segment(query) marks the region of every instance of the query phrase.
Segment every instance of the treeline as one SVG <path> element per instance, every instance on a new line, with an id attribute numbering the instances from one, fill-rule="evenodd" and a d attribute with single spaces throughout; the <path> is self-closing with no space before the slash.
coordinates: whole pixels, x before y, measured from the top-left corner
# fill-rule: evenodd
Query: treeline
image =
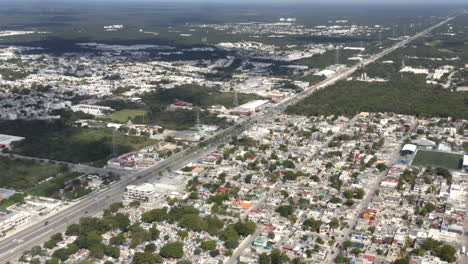
<path id="1" fill-rule="evenodd" d="M 292 114 L 313 115 L 353 115 L 362 111 L 377 112 L 393 112 L 401 114 L 409 114 L 424 117 L 431 117 L 435 116 L 444 117 L 451 117 L 459 119 L 464 119 L 468 118 L 468 95 L 464 93 L 451 92 L 425 83 L 425 76 L 396 74 L 392 77 L 391 81 L 383 83 L 370 83 L 354 81 L 342 81 L 324 89 L 318 91 L 301 102 L 295 105 L 288 107 L 287 112 Z"/>
<path id="2" fill-rule="evenodd" d="M 90 162 L 103 161 L 109 158 L 113 154 L 112 137 L 112 129 L 99 129 L 68 127 L 62 120 L 52 121 L 32 121 L 17 120 L 13 121 L 0 121 L 0 133 L 26 137 L 23 141 L 13 143 L 13 152 L 23 155 L 77 163 L 80 162 Z M 125 153 L 137 149 L 141 148 L 154 142 L 146 138 L 130 136 L 126 136 L 117 131 L 116 136 L 116 148 L 117 154 Z"/>
<path id="3" fill-rule="evenodd" d="M 156 105 L 166 106 L 175 102 L 176 99 L 186 101 L 193 104 L 193 105 L 205 108 L 216 104 L 220 104 L 226 107 L 233 107 L 234 97 L 234 92 L 222 92 L 219 88 L 202 86 L 195 84 L 184 84 L 171 89 L 162 89 L 155 92 L 146 93 L 142 97 L 143 101 L 149 106 Z M 258 95 L 238 93 L 238 99 L 240 104 L 259 98 Z"/>

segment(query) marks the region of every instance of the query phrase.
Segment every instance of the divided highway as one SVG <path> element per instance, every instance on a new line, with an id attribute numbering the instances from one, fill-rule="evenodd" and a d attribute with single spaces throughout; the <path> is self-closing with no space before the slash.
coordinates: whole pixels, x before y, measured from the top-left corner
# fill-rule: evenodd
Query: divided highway
<path id="1" fill-rule="evenodd" d="M 15 263 L 21 255 L 23 251 L 27 250 L 48 240 L 50 236 L 58 232 L 65 230 L 68 225 L 77 221 L 82 217 L 88 215 L 95 215 L 107 208 L 111 203 L 116 202 L 122 199 L 125 185 L 139 183 L 160 177 L 159 175 L 179 168 L 190 162 L 194 161 L 202 157 L 212 150 L 219 144 L 223 142 L 231 135 L 238 135 L 254 124 L 275 116 L 277 114 L 282 111 L 288 106 L 296 103 L 318 90 L 331 85 L 344 78 L 349 76 L 362 66 L 372 63 L 393 51 L 426 34 L 432 30 L 443 25 L 453 19 L 453 16 L 443 21 L 372 56 L 365 61 L 348 69 L 347 70 L 308 88 L 292 97 L 283 101 L 276 105 L 277 107 L 259 113 L 252 116 L 246 121 L 228 128 L 222 131 L 198 145 L 179 152 L 169 158 L 158 163 L 150 168 L 122 177 L 122 180 L 98 192 L 93 193 L 77 202 L 39 222 L 31 225 L 20 231 L 8 237 L 0 239 L 0 264 L 10 262 Z"/>

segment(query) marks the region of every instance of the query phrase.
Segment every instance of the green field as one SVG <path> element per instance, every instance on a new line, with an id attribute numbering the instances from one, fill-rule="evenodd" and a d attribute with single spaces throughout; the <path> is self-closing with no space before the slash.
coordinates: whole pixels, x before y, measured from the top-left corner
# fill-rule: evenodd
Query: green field
<path id="1" fill-rule="evenodd" d="M 147 114 L 148 112 L 147 110 L 141 109 L 125 109 L 123 110 L 122 110 L 115 112 L 108 116 L 112 121 L 121 123 L 125 123 L 129 120 L 133 120 L 138 116 L 143 116 Z"/>
<path id="2" fill-rule="evenodd" d="M 412 165 L 415 166 L 422 166 L 427 167 L 425 166 L 436 167 L 441 167 L 449 169 L 460 169 L 461 160 L 463 159 L 463 154 L 456 154 L 440 152 L 430 151 L 419 150 L 413 160 Z"/>
<path id="3" fill-rule="evenodd" d="M 50 177 L 54 177 L 61 172 L 67 171 L 65 166 L 54 164 L 42 164 L 34 161 L 26 160 L 11 159 L 4 157 L 0 157 L 0 187 L 22 191 L 26 190 L 35 186 L 40 182 Z"/>

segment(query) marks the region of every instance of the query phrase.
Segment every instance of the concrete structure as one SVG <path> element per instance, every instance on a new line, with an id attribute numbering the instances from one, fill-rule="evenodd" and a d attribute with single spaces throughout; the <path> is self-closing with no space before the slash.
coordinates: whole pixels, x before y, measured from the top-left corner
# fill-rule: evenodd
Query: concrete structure
<path id="1" fill-rule="evenodd" d="M 74 112 L 81 111 L 87 114 L 90 114 L 96 116 L 102 116 L 106 114 L 115 111 L 111 107 L 94 105 L 79 104 L 71 107 L 71 110 Z"/>
<path id="2" fill-rule="evenodd" d="M 156 190 L 155 186 L 152 184 L 148 183 L 144 183 L 144 184 L 138 186 L 134 185 L 128 185 L 125 190 L 124 195 L 124 200 L 130 201 L 149 202 L 149 203 L 153 202 L 157 195 L 155 190 Z"/>
<path id="3" fill-rule="evenodd" d="M 401 151 L 402 155 L 406 155 L 409 154 L 411 155 L 415 153 L 417 149 L 417 146 L 413 144 L 405 144 L 402 149 Z"/>
<path id="4" fill-rule="evenodd" d="M 11 147 L 11 143 L 21 141 L 25 139 L 24 137 L 12 136 L 13 135 L 0 134 L 0 150 L 4 148 L 6 148 L 10 149 Z"/>
<path id="5" fill-rule="evenodd" d="M 265 107 L 269 102 L 269 100 L 255 100 L 239 106 L 233 109 L 232 111 L 236 113 L 246 114 L 253 113 L 263 110 Z"/>
<path id="6" fill-rule="evenodd" d="M 9 214 L 0 215 L 0 237 L 5 235 L 7 231 L 8 232 L 16 227 L 25 223 L 29 220 L 30 216 L 31 215 L 25 212 L 14 212 Z"/>
<path id="7" fill-rule="evenodd" d="M 466 170 L 468 170 L 468 155 L 464 155 L 462 168 Z"/>
<path id="8" fill-rule="evenodd" d="M 7 199 L 12 196 L 16 193 L 14 190 L 4 189 L 5 188 L 0 188 L 0 200 L 5 199 Z"/>

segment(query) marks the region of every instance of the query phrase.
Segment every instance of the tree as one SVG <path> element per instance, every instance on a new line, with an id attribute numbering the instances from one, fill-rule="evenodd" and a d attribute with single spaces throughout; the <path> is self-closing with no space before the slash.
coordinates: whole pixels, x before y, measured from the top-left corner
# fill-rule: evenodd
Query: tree
<path id="1" fill-rule="evenodd" d="M 239 221 L 234 226 L 234 227 L 238 234 L 242 236 L 246 236 L 250 235 L 254 233 L 256 229 L 256 225 L 254 222 L 250 221 L 243 222 Z"/>
<path id="2" fill-rule="evenodd" d="M 150 243 L 146 245 L 145 246 L 144 251 L 147 252 L 154 252 L 156 249 L 156 245 L 154 243 Z"/>
<path id="3" fill-rule="evenodd" d="M 357 248 L 353 248 L 351 251 L 351 253 L 357 256 L 358 255 L 362 252 L 361 249 Z"/>
<path id="4" fill-rule="evenodd" d="M 212 250 L 216 249 L 216 242 L 215 240 L 211 240 L 209 241 L 202 241 L 201 244 L 201 248 L 204 250 Z"/>
<path id="5" fill-rule="evenodd" d="M 259 264 L 271 264 L 271 260 L 270 256 L 265 253 L 263 253 L 259 255 Z"/>
<path id="6" fill-rule="evenodd" d="M 288 205 L 281 205 L 274 211 L 277 212 L 283 217 L 287 217 L 291 214 L 293 213 L 294 209 L 292 206 Z"/>
<path id="7" fill-rule="evenodd" d="M 107 256 L 117 259 L 120 257 L 120 249 L 118 247 L 112 246 L 105 246 L 104 249 L 104 254 Z"/>
<path id="8" fill-rule="evenodd" d="M 214 258 L 215 257 L 219 255 L 220 254 L 219 250 L 215 249 L 217 250 L 213 250 L 209 252 L 210 256 Z"/>
<path id="9" fill-rule="evenodd" d="M 182 258 L 184 253 L 183 250 L 183 244 L 179 242 L 169 242 L 162 247 L 159 254 L 164 258 Z"/>
<path id="10" fill-rule="evenodd" d="M 159 238 L 160 234 L 160 232 L 156 227 L 154 224 L 149 230 L 151 240 L 155 240 Z"/>
<path id="11" fill-rule="evenodd" d="M 334 259 L 335 263 L 349 263 L 350 259 L 346 257 L 342 256 L 344 255 L 339 254 L 335 259 L 335 261 Z"/>
<path id="12" fill-rule="evenodd" d="M 330 228 L 333 230 L 339 227 L 339 222 L 338 217 L 337 219 L 336 217 L 332 219 L 329 224 Z"/>
<path id="13" fill-rule="evenodd" d="M 136 252 L 134 255 L 132 262 L 132 264 L 146 264 L 163 263 L 164 261 L 161 257 L 161 256 L 148 252 Z"/>
<path id="14" fill-rule="evenodd" d="M 123 202 L 118 202 L 114 203 L 109 206 L 109 210 L 113 213 L 116 213 L 119 209 L 124 207 L 122 203 Z"/>
<path id="15" fill-rule="evenodd" d="M 450 245 L 442 245 L 444 246 L 437 247 L 434 251 L 435 255 L 441 259 L 441 260 L 449 262 L 449 263 L 454 262 L 455 262 L 457 258 L 456 257 L 457 250 L 452 246 Z"/>
<path id="16" fill-rule="evenodd" d="M 314 232 L 319 232 L 320 228 L 322 224 L 322 221 L 318 220 L 313 219 L 315 218 L 310 218 L 305 221 L 304 221 L 303 225 L 304 229 L 313 231 Z"/>
<path id="17" fill-rule="evenodd" d="M 344 241 L 342 245 L 343 247 L 343 249 L 347 250 L 348 248 L 352 246 L 352 242 L 348 240 Z"/>
<path id="18" fill-rule="evenodd" d="M 123 233 L 119 233 L 119 234 L 111 238 L 110 237 L 109 243 L 112 245 L 121 245 L 126 241 L 125 236 Z"/>
<path id="19" fill-rule="evenodd" d="M 181 220 L 180 221 L 180 225 L 185 228 L 195 231 L 202 231 L 207 230 L 208 226 L 207 222 L 201 217 L 197 215 L 193 214 L 185 214 L 187 215 L 183 215 Z"/>
<path id="20" fill-rule="evenodd" d="M 143 221 L 147 223 L 158 222 L 162 221 L 167 218 L 167 208 L 163 208 L 159 209 L 154 209 L 146 212 L 141 215 L 142 222 Z"/>
<path id="21" fill-rule="evenodd" d="M 188 237 L 189 233 L 188 232 L 184 230 L 179 230 L 177 234 L 182 240 Z"/>

